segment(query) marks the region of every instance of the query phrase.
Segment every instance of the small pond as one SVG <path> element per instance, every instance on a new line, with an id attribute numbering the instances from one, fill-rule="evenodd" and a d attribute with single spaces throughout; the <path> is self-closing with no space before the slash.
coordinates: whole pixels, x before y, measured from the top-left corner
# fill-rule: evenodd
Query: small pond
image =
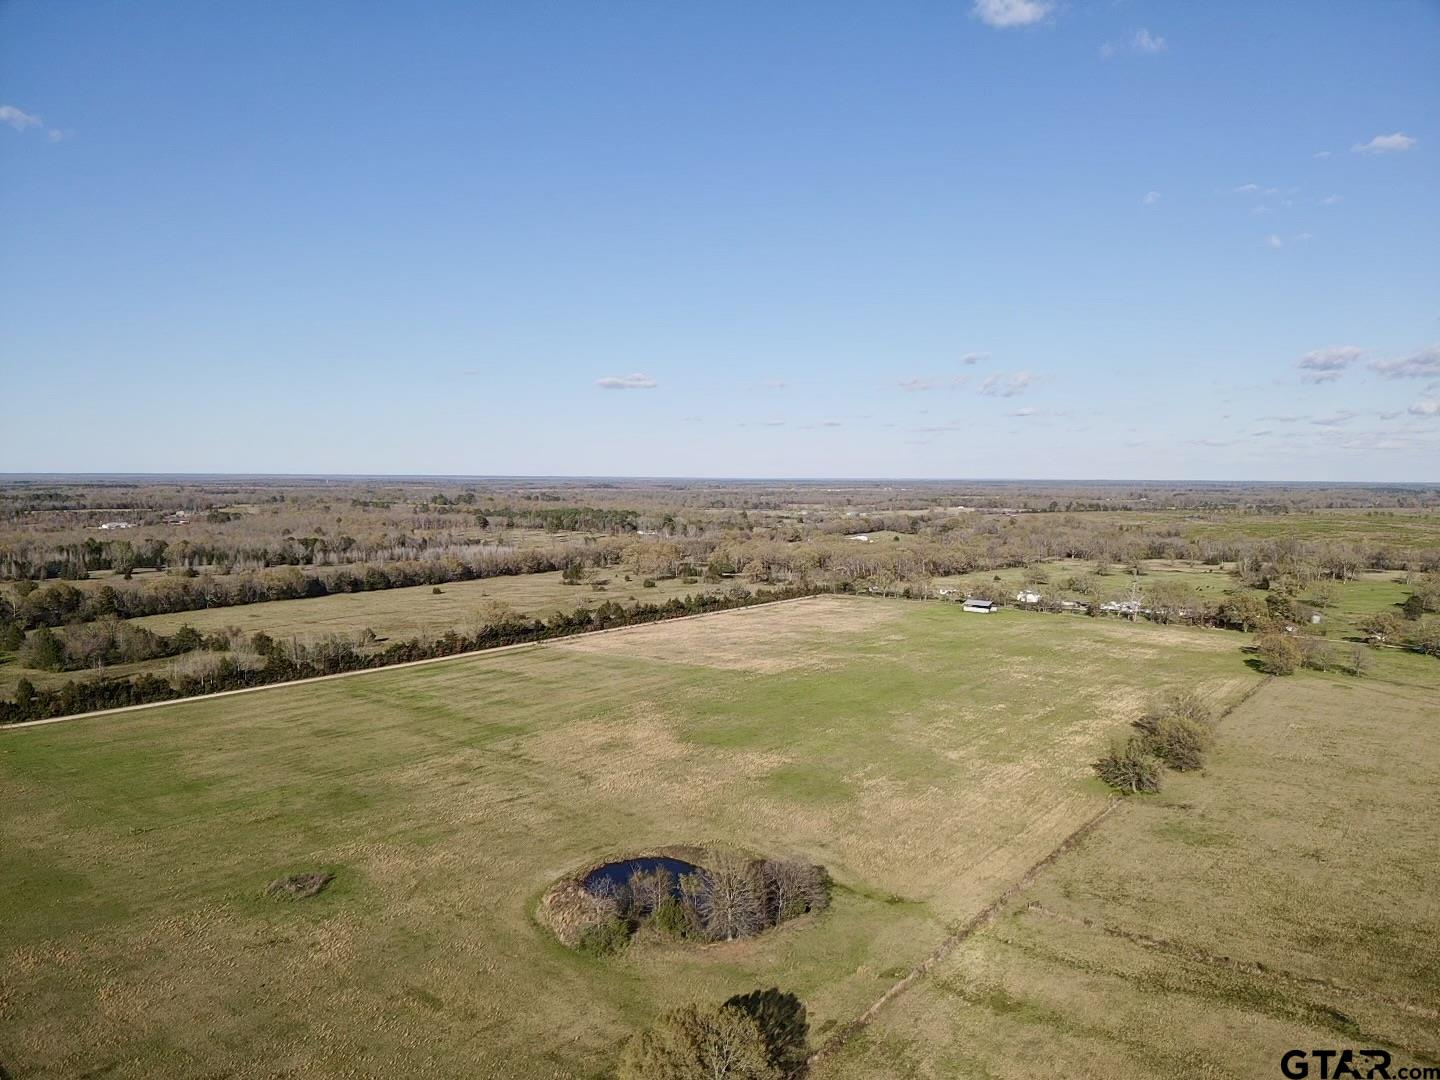
<path id="1" fill-rule="evenodd" d="M 700 867 L 679 859 L 667 857 L 639 857 L 605 864 L 590 872 L 585 878 L 583 884 L 585 889 L 594 894 L 601 894 L 627 886 L 632 875 L 637 872 L 653 872 L 660 869 L 668 870 L 676 880 L 675 893 L 678 897 L 678 880 L 682 875 L 700 872 Z"/>

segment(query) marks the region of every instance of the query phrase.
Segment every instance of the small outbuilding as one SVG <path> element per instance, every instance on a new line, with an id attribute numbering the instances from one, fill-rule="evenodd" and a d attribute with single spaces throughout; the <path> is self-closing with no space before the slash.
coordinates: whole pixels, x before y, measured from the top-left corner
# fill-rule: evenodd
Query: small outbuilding
<path id="1" fill-rule="evenodd" d="M 983 599 L 968 598 L 964 601 L 962 610 L 969 612 L 990 614 L 994 612 L 997 608 L 994 601 Z"/>
<path id="2" fill-rule="evenodd" d="M 1015 595 L 1016 602 L 1029 605 L 1039 604 L 1043 598 L 1039 593 L 1028 590 L 1022 590 Z"/>

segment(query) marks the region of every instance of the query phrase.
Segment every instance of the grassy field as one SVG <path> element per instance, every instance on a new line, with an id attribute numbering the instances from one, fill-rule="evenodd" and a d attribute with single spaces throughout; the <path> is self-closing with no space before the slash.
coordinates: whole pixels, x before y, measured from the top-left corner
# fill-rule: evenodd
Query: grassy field
<path id="1" fill-rule="evenodd" d="M 1345 1047 L 1389 1049 L 1399 1065 L 1440 1065 L 1440 820 L 1435 781 L 1440 768 L 1440 665 L 1420 657 L 1387 654 L 1366 680 L 1308 673 L 1271 682 L 1224 721 L 1219 748 L 1207 773 L 1173 780 L 1162 796 L 1126 803 L 1075 851 L 1056 862 L 990 928 L 967 940 L 929 977 L 897 1001 L 825 1071 L 839 1077 L 1250 1077 L 1279 1075 L 1280 1057 L 1289 1048 Z"/>
<path id="2" fill-rule="evenodd" d="M 1108 802 L 1087 764 L 1161 686 L 1194 686 L 1223 703 L 1257 684 L 1232 633 L 1023 614 L 967 615 L 950 605 L 828 596 L 414 668 L 0 734 L 0 1060 L 16 1077 L 281 1075 L 598 1076 L 608 1072 L 625 1037 L 670 1005 L 774 984 L 802 995 L 819 1038 L 856 1016 L 958 924 L 977 912 Z M 534 903 L 553 879 L 598 857 L 668 843 L 714 842 L 824 862 L 838 883 L 833 907 L 752 940 L 703 947 L 639 944 L 615 960 L 589 959 L 563 949 L 533 922 Z M 316 867 L 336 872 L 335 885 L 311 901 L 275 902 L 260 894 L 273 877 Z"/>
<path id="3" fill-rule="evenodd" d="M 429 585 L 245 605 L 143 617 L 130 621 L 160 634 L 171 634 L 187 623 L 206 634 L 236 627 L 249 634 L 262 630 L 275 638 L 309 641 L 332 634 L 350 638 L 369 627 L 382 639 L 401 640 L 417 636 L 438 635 L 452 629 L 464 631 L 479 619 L 487 604 L 499 601 L 521 615 L 541 617 L 611 600 L 628 607 L 635 602 L 658 603 L 673 597 L 721 591 L 734 585 L 685 584 L 681 578 L 658 580 L 653 588 L 644 588 L 639 577 L 625 582 L 625 571 L 589 572 L 585 584 L 566 585 L 560 572 L 504 576 L 442 585 L 438 594 Z M 20 678 L 27 678 L 36 686 L 60 685 L 72 679 L 91 677 L 96 672 L 46 672 L 22 668 L 15 657 L 0 659 L 0 696 L 9 696 Z M 175 660 L 163 659 L 110 667 L 103 673 L 115 676 L 167 671 Z M 604 592 L 593 591 L 592 582 L 608 582 Z"/>

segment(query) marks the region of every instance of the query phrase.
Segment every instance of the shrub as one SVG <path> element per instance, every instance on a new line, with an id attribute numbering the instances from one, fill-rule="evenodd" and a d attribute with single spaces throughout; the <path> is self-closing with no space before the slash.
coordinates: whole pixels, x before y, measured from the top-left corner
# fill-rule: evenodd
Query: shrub
<path id="1" fill-rule="evenodd" d="M 1128 794 L 1159 792 L 1162 784 L 1164 766 L 1160 759 L 1148 751 L 1143 736 L 1132 736 L 1124 745 L 1114 744 L 1093 766 L 1099 778 L 1116 790 Z"/>
<path id="2" fill-rule="evenodd" d="M 588 927 L 580 935 L 578 946 L 580 952 L 593 956 L 609 956 L 623 951 L 630 942 L 631 930 L 628 922 L 616 916 Z"/>
<path id="3" fill-rule="evenodd" d="M 1178 712 L 1162 711 L 1142 717 L 1135 725 L 1140 733 L 1139 741 L 1144 751 L 1179 771 L 1195 770 L 1203 767 L 1206 754 L 1213 742 L 1213 728 Z"/>
<path id="4" fill-rule="evenodd" d="M 724 1007 L 737 1010 L 749 1017 L 756 1023 L 765 1041 L 770 1064 L 786 1076 L 798 1075 L 804 1067 L 808 1056 L 808 1020 L 805 1006 L 795 994 L 782 992 L 777 987 L 730 997 Z"/>
<path id="5" fill-rule="evenodd" d="M 1184 689 L 1169 692 L 1163 700 L 1162 709 L 1167 712 L 1205 726 L 1213 726 L 1215 719 L 1214 709 L 1204 697 L 1192 690 Z"/>
<path id="6" fill-rule="evenodd" d="M 647 578 L 642 581 L 642 587 L 647 588 L 656 588 L 656 580 L 649 578 Z"/>
<path id="7" fill-rule="evenodd" d="M 784 1073 L 771 1062 L 770 1048 L 758 1022 L 739 1008 L 688 1005 L 668 1012 L 650 1028 L 636 1036 L 627 1046 L 618 1073 L 621 1080 L 769 1080 L 780 1080 Z"/>
<path id="8" fill-rule="evenodd" d="M 23 664 L 34 669 L 48 671 L 58 671 L 63 670 L 66 658 L 65 649 L 60 641 L 48 626 L 42 625 L 33 632 L 20 648 L 20 659 Z"/>
<path id="9" fill-rule="evenodd" d="M 655 908 L 651 916 L 650 923 L 663 936 L 674 939 L 679 939 L 691 936 L 692 924 L 682 903 L 670 895 L 662 900 Z"/>
<path id="10" fill-rule="evenodd" d="M 1440 657 L 1440 619 L 1427 619 L 1420 624 L 1411 636 L 1411 640 L 1415 648 L 1423 654 Z"/>
<path id="11" fill-rule="evenodd" d="M 443 590 L 439 585 L 432 587 L 432 595 L 443 595 Z"/>
<path id="12" fill-rule="evenodd" d="M 1303 656 L 1301 648 L 1292 635 L 1281 633 L 1269 633 L 1261 636 L 1256 647 L 1256 653 L 1262 670 L 1274 675 L 1291 675 L 1301 666 Z"/>

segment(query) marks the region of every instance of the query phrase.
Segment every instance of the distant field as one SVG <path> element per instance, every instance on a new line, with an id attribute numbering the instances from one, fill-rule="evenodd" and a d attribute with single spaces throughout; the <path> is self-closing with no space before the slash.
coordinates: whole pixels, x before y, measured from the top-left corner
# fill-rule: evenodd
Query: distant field
<path id="1" fill-rule="evenodd" d="M 826 596 L 434 665 L 0 734 L 0 1000 L 0 1057 L 16 1078 L 256 1075 L 603 1076 L 625 1037 L 669 1005 L 775 984 L 801 994 L 820 1038 L 856 1016 L 954 927 L 980 909 L 1108 801 L 1087 763 L 1160 686 L 1196 686 L 1221 703 L 1257 684 L 1233 633 L 1023 614 L 967 615 L 951 605 Z M 716 841 L 824 862 L 838 882 L 833 909 L 750 941 L 699 947 L 640 946 L 617 960 L 590 960 L 559 947 L 531 919 L 537 896 L 559 875 L 609 853 L 680 841 Z M 322 866 L 337 873 L 336 885 L 312 901 L 276 904 L 259 893 L 277 874 Z"/>
<path id="2" fill-rule="evenodd" d="M 1440 665 L 1424 657 L 1385 654 L 1372 679 L 1307 674 L 1273 681 L 1224 722 L 1220 747 L 1205 774 L 1175 779 L 1161 797 L 1126 804 L 1075 851 L 1047 870 L 996 925 L 969 940 L 929 977 L 901 998 L 824 1073 L 842 1077 L 1237 1077 L 1278 1076 L 1281 1054 L 1294 1047 L 1381 1047 L 1396 1054 L 1396 1065 L 1440 1065 L 1440 864 L 1434 856 L 1440 821 L 1435 779 L 1440 770 Z"/>
<path id="3" fill-rule="evenodd" d="M 1395 571 L 1365 571 L 1351 581 L 1330 583 L 1335 593 L 1334 605 L 1324 610 L 1325 620 L 1318 629 L 1329 637 L 1358 636 L 1358 620 L 1377 611 L 1396 611 L 1412 591 Z M 1067 578 L 1092 576 L 1095 563 L 1079 559 L 1051 561 L 1030 566 L 935 578 L 936 588 L 961 588 L 997 584 L 1007 590 L 1007 599 L 1022 588 L 1033 588 L 1043 595 L 1062 588 Z M 1262 597 L 1266 595 L 1262 590 L 1247 590 L 1222 566 L 1217 567 L 1171 560 L 1147 560 L 1143 562 L 1144 573 L 1139 580 L 1142 588 L 1167 579 L 1181 580 L 1209 600 L 1216 601 L 1231 593 L 1248 591 Z M 1115 599 L 1127 596 L 1132 578 L 1117 567 L 1110 574 L 1099 579 Z M 1037 569 L 1049 576 L 1048 585 L 1026 586 L 1026 576 Z"/>
<path id="4" fill-rule="evenodd" d="M 381 639 L 401 639 L 464 630 L 478 618 L 487 602 L 501 601 L 521 615 L 541 617 L 611 600 L 626 606 L 636 602 L 656 603 L 673 597 L 721 591 L 733 585 L 686 584 L 680 579 L 659 580 L 653 588 L 644 588 L 638 576 L 626 583 L 624 571 L 591 572 L 583 585 L 565 585 L 559 572 L 504 576 L 442 585 L 437 595 L 430 585 L 236 606 L 136 618 L 133 623 L 167 635 L 188 624 L 207 634 L 237 627 L 249 634 L 262 630 L 277 639 L 311 640 L 333 634 L 348 638 L 370 627 Z M 52 673 L 23 669 L 14 658 L 0 662 L 0 695 L 10 695 L 21 676 L 42 687 L 96 675 L 88 671 Z M 111 667 L 103 673 L 116 676 L 166 671 L 176 661 L 164 659 Z M 604 592 L 593 591 L 591 582 L 609 581 Z"/>
<path id="5" fill-rule="evenodd" d="M 400 639 L 464 628 L 479 615 L 487 601 L 501 601 L 522 615 L 543 617 L 587 605 L 596 606 L 608 600 L 624 605 L 661 602 L 672 597 L 725 591 L 729 584 L 684 583 L 682 579 L 660 580 L 646 589 L 637 575 L 627 582 L 624 570 L 591 571 L 583 585 L 565 585 L 560 572 L 503 576 L 441 585 L 439 595 L 428 585 L 143 617 L 131 621 L 159 633 L 170 634 L 187 623 L 206 633 L 235 626 L 249 633 L 262 630 L 276 637 L 316 638 L 328 634 L 348 635 L 369 628 L 382 638 Z M 593 582 L 607 582 L 603 592 L 593 590 Z"/>
<path id="6" fill-rule="evenodd" d="M 1435 549 L 1440 542 L 1440 514 L 1431 509 L 1395 509 L 1391 510 L 1339 509 L 1266 514 L 1234 511 L 1150 510 L 1087 512 L 1079 516 L 1085 521 L 1107 521 L 1131 526 L 1160 525 L 1177 528 L 1184 537 L 1197 540 L 1266 539 L 1359 544 L 1365 548 L 1390 547 L 1398 550 Z"/>

